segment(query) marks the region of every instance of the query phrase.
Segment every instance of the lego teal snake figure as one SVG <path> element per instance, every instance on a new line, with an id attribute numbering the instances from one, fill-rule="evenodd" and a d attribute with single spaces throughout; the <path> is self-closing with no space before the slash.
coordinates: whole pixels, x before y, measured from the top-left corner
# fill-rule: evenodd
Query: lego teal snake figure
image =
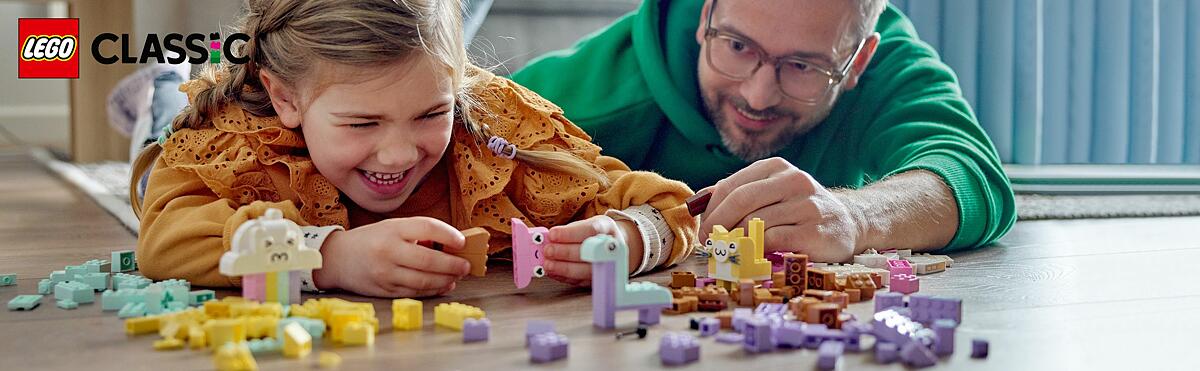
<path id="1" fill-rule="evenodd" d="M 581 259 L 592 263 L 592 292 L 594 325 L 606 329 L 615 327 L 615 313 L 620 310 L 637 310 L 640 324 L 651 325 L 659 323 L 662 309 L 670 307 L 672 296 L 669 290 L 652 282 L 628 282 L 628 248 L 625 243 L 610 235 L 596 235 L 585 240 L 581 247 Z"/>

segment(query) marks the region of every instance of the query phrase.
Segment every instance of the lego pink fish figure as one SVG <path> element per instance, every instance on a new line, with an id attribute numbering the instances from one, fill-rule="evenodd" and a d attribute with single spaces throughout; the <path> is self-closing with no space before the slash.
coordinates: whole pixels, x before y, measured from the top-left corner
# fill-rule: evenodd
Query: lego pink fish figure
<path id="1" fill-rule="evenodd" d="M 529 285 L 533 277 L 545 277 L 544 263 L 545 259 L 543 250 L 548 238 L 548 229 L 544 227 L 528 228 L 520 219 L 514 218 L 511 221 L 514 282 L 518 288 L 523 288 Z"/>

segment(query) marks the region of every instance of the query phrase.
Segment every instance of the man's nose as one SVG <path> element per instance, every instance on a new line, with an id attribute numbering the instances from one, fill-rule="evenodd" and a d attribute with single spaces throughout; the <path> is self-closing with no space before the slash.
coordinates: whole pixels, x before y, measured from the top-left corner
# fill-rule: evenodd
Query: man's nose
<path id="1" fill-rule="evenodd" d="M 763 65 L 748 79 L 742 82 L 740 86 L 740 92 L 743 97 L 751 109 L 756 110 L 764 110 L 776 106 L 781 102 L 782 98 L 776 79 L 775 71 L 773 67 L 768 65 Z"/>

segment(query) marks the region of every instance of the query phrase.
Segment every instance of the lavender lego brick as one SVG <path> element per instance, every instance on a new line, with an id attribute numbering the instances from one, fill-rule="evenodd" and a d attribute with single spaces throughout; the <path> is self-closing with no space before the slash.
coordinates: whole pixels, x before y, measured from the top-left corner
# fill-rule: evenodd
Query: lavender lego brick
<path id="1" fill-rule="evenodd" d="M 553 321 L 547 320 L 529 320 L 527 322 L 525 336 L 526 340 L 525 345 L 528 347 L 533 336 L 544 333 L 551 333 L 555 332 L 555 326 Z"/>
<path id="2" fill-rule="evenodd" d="M 834 370 L 837 364 L 844 352 L 845 346 L 843 343 L 836 341 L 825 341 L 818 347 L 818 356 L 817 369 L 822 370 Z"/>
<path id="3" fill-rule="evenodd" d="M 903 294 L 895 292 L 877 292 L 874 297 L 875 307 L 875 312 L 880 312 L 893 307 L 904 307 L 904 298 Z"/>
<path id="4" fill-rule="evenodd" d="M 822 324 L 809 324 L 804 330 L 804 336 L 803 347 L 811 349 L 817 349 L 822 342 L 831 341 L 845 342 L 851 340 L 843 331 L 836 329 L 830 329 Z M 854 339 L 856 349 L 859 346 L 857 338 Z"/>
<path id="5" fill-rule="evenodd" d="M 660 338 L 659 351 L 660 359 L 664 365 L 680 365 L 690 363 L 698 360 L 700 355 L 700 347 L 697 338 L 685 333 L 669 333 Z"/>
<path id="6" fill-rule="evenodd" d="M 775 336 L 776 346 L 782 348 L 801 348 L 804 344 L 804 338 L 805 324 L 797 321 L 787 321 L 775 329 Z"/>
<path id="7" fill-rule="evenodd" d="M 875 344 L 875 361 L 881 364 L 886 364 L 894 362 L 899 358 L 899 350 L 895 344 L 883 342 Z"/>
<path id="8" fill-rule="evenodd" d="M 936 336 L 932 349 L 935 354 L 939 356 L 945 356 L 954 353 L 955 332 L 957 323 L 950 319 L 939 319 L 934 321 L 932 328 Z"/>
<path id="9" fill-rule="evenodd" d="M 759 315 L 770 315 L 774 314 L 781 315 L 787 313 L 788 309 L 786 304 L 778 303 L 760 303 L 754 311 L 754 314 Z"/>
<path id="10" fill-rule="evenodd" d="M 703 278 L 697 278 L 696 281 L 696 287 L 701 288 L 703 288 L 709 285 L 714 285 L 716 282 L 715 278 L 705 277 Z"/>
<path id="11" fill-rule="evenodd" d="M 490 321 L 486 318 L 478 319 L 472 318 L 468 318 L 463 321 L 462 332 L 464 343 L 472 342 L 487 341 L 490 335 Z"/>
<path id="12" fill-rule="evenodd" d="M 987 358 L 989 353 L 989 344 L 987 340 L 978 338 L 974 338 L 976 339 L 972 339 L 972 343 L 971 358 Z"/>
<path id="13" fill-rule="evenodd" d="M 738 333 L 727 332 L 715 335 L 715 341 L 719 343 L 728 344 L 738 344 L 743 343 L 744 339 L 743 335 Z"/>
<path id="14" fill-rule="evenodd" d="M 874 314 L 873 331 L 876 338 L 886 342 L 891 342 L 902 348 L 910 342 L 916 342 L 926 347 L 932 346 L 936 335 L 929 329 L 908 317 L 909 311 L 903 307 L 895 309 L 888 309 Z"/>
<path id="15" fill-rule="evenodd" d="M 700 336 L 705 337 L 717 334 L 720 329 L 720 320 L 713 318 L 703 318 L 699 324 L 699 328 Z"/>
<path id="16" fill-rule="evenodd" d="M 734 331 L 739 333 L 743 331 L 744 323 L 748 320 L 754 317 L 752 309 L 746 308 L 736 308 L 733 313 L 731 323 Z"/>
<path id="17" fill-rule="evenodd" d="M 910 342 L 902 347 L 900 353 L 900 357 L 906 365 L 916 368 L 922 368 L 932 366 L 937 363 L 937 358 L 927 347 L 922 345 L 917 342 Z"/>
<path id="18" fill-rule="evenodd" d="M 566 336 L 558 333 L 540 333 L 532 337 L 530 341 L 529 349 L 531 361 L 535 363 L 541 363 L 554 361 L 559 359 L 566 358 L 568 354 L 568 347 L 569 343 Z"/>
<path id="19" fill-rule="evenodd" d="M 768 352 L 774 349 L 775 345 L 771 342 L 771 329 L 767 321 L 757 318 L 752 318 L 744 322 L 742 334 L 743 336 L 743 347 L 747 352 L 757 353 Z"/>
<path id="20" fill-rule="evenodd" d="M 934 297 L 927 295 L 916 294 L 910 296 L 907 306 L 912 312 L 912 319 L 925 324 L 929 324 L 939 319 L 949 319 L 953 320 L 957 323 L 961 323 L 961 299 L 953 298 Z"/>

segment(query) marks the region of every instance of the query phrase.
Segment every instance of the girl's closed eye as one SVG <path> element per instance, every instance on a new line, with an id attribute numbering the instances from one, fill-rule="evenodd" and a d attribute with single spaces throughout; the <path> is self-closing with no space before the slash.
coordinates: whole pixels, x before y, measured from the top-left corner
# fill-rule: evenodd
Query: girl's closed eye
<path id="1" fill-rule="evenodd" d="M 377 125 L 377 122 L 367 122 L 363 123 L 354 123 L 346 125 L 347 126 L 353 129 L 360 129 L 365 128 L 372 127 Z"/>

